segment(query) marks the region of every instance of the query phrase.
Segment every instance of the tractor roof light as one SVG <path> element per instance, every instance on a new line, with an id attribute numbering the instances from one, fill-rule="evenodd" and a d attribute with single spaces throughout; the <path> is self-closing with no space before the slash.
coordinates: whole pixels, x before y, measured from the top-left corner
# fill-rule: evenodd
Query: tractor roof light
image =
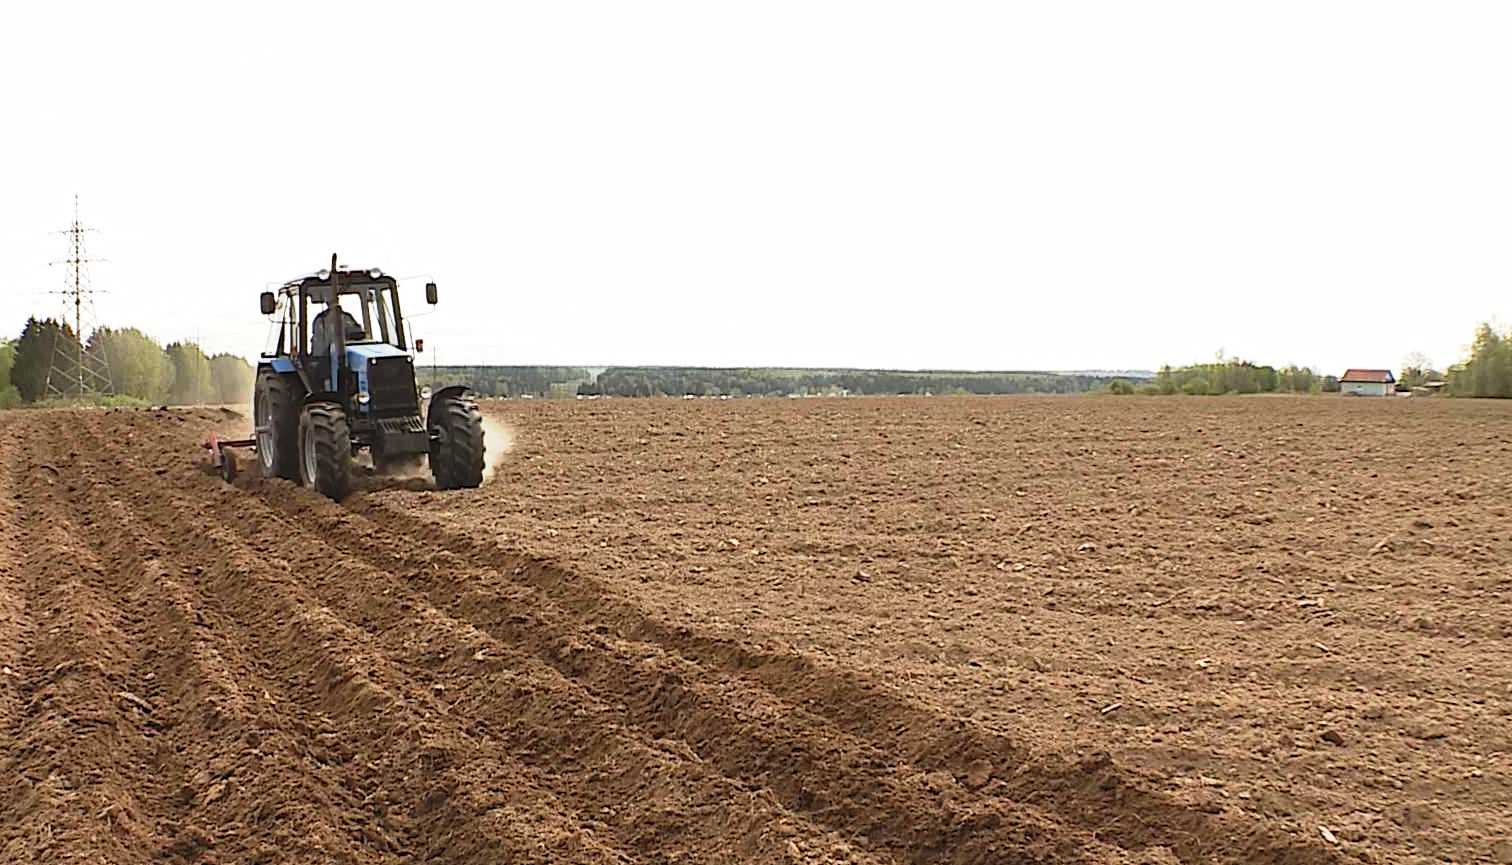
<path id="1" fill-rule="evenodd" d="M 383 272 L 378 268 L 372 268 L 366 273 L 370 278 L 376 280 L 383 276 Z"/>

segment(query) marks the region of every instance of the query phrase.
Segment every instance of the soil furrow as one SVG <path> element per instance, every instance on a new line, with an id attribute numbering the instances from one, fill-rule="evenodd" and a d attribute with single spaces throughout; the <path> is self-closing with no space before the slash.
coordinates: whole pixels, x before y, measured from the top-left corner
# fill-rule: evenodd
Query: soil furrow
<path id="1" fill-rule="evenodd" d="M 121 600 L 131 609 L 133 666 L 126 678 L 136 686 L 127 699 L 150 720 L 155 749 L 151 754 L 126 751 L 84 756 L 117 764 L 126 771 L 125 790 L 154 807 L 155 858 L 186 862 L 208 857 L 253 862 L 293 855 L 310 862 L 384 862 L 392 859 L 366 840 L 384 833 L 368 824 L 382 823 L 351 798 L 345 779 L 333 779 L 319 756 L 324 749 L 310 725 L 287 718 L 280 687 L 252 671 L 226 636 L 225 622 L 185 589 L 168 547 L 136 521 L 122 496 L 150 503 L 158 494 L 151 485 L 109 486 L 86 480 L 118 474 L 93 462 L 93 452 L 72 457 L 60 481 L 77 494 L 68 503 L 66 518 L 86 528 L 78 537 L 88 542 L 87 560 L 113 563 L 99 574 L 99 593 L 77 593 L 77 602 L 92 609 L 102 595 Z M 359 815 L 357 825 L 341 826 L 330 818 L 336 814 Z M 64 440 L 61 428 L 38 440 Z"/>
<path id="2" fill-rule="evenodd" d="M 141 594 L 148 617 L 143 654 L 148 698 L 176 757 L 159 769 L 180 815 L 174 824 L 160 827 L 166 857 L 194 860 L 209 850 L 237 861 L 261 861 L 285 852 L 316 862 L 393 862 L 404 845 L 393 837 L 401 832 L 380 814 L 373 818 L 357 806 L 361 778 L 344 771 L 332 778 L 327 734 L 305 715 L 292 716 L 285 686 L 262 674 L 244 654 L 230 623 L 204 598 L 185 586 L 185 576 L 168 547 L 134 516 L 132 508 L 151 504 L 159 493 L 135 485 L 125 493 L 132 504 L 114 497 L 111 488 L 95 486 L 88 506 L 115 530 L 96 533 L 94 544 L 117 565 L 113 573 L 133 582 L 121 590 Z"/>
<path id="3" fill-rule="evenodd" d="M 241 513 L 226 524 L 243 534 L 239 541 L 216 527 L 207 528 L 224 550 L 252 549 L 274 569 L 301 572 L 302 582 L 343 619 L 373 632 L 373 649 L 382 654 L 360 665 L 366 671 L 394 660 L 448 703 L 467 707 L 465 735 L 478 738 L 480 746 L 495 740 L 539 769 L 539 781 L 556 791 L 563 804 L 599 812 L 592 818 L 635 849 L 704 860 L 789 861 L 796 851 L 809 860 L 866 861 L 873 859 L 838 836 L 806 824 L 802 817 L 788 813 L 759 789 L 748 789 L 716 774 L 679 747 L 651 741 L 623 722 L 621 709 L 601 703 L 535 658 L 514 652 L 485 634 L 438 611 L 391 574 L 371 568 L 326 544 L 307 518 L 291 521 L 272 511 L 260 515 L 242 496 L 220 492 Z M 339 624 L 335 619 L 316 630 L 327 641 Z M 354 584 L 366 587 L 360 594 L 351 591 Z"/>
<path id="4" fill-rule="evenodd" d="M 909 861 L 985 861 L 995 855 L 1016 855 L 1029 862 L 1051 855 L 1074 861 L 1088 856 L 1083 847 L 1102 848 L 1094 839 L 1067 831 L 1042 815 L 960 807 L 950 799 L 954 781 L 891 765 L 887 756 L 832 729 L 815 728 L 806 712 L 783 704 L 739 681 L 712 673 L 649 644 L 614 640 L 599 629 L 565 629 L 550 622 L 549 604 L 537 597 L 509 597 L 476 585 L 411 574 L 408 582 L 428 587 L 427 599 L 477 624 L 510 652 L 536 659 L 566 679 L 586 685 L 590 693 L 619 709 L 624 724 L 687 744 L 700 759 L 755 788 L 770 787 L 787 807 L 870 841 Z M 305 513 L 298 520 L 308 525 L 315 517 Z"/>
<path id="5" fill-rule="evenodd" d="M 371 504 L 352 508 L 370 517 L 369 525 L 355 526 L 333 518 L 331 528 L 353 538 L 391 531 L 409 540 L 366 549 L 387 549 L 391 567 L 402 567 L 415 578 L 445 578 L 447 591 L 476 592 L 506 576 L 540 594 L 529 601 L 533 610 L 569 609 L 568 629 L 589 630 L 606 625 L 627 639 L 655 645 L 671 656 L 711 670 L 724 670 L 756 681 L 787 704 L 820 715 L 845 732 L 927 772 L 943 773 L 925 783 L 951 782 L 951 792 L 964 800 L 1005 799 L 1019 812 L 1028 806 L 1074 820 L 1099 838 L 1133 850 L 1166 846 L 1184 862 L 1330 862 L 1336 856 L 1317 843 L 1297 842 L 1252 821 L 1236 821 L 1186 808 L 1137 784 L 1102 755 L 1074 764 L 1052 756 L 1032 755 L 1012 741 L 960 719 L 950 719 L 897 698 L 875 682 L 820 667 L 808 659 L 789 652 L 745 645 L 666 625 L 612 596 L 599 582 L 461 533 L 407 518 L 387 505 Z M 495 621 L 492 628 L 509 628 L 519 640 L 538 639 L 553 626 L 544 611 L 525 622 Z M 646 710 L 664 722 L 687 726 L 692 706 L 673 703 Z M 465 602 L 474 616 L 497 615 L 498 599 L 484 594 Z M 818 760 L 813 772 L 794 772 L 811 785 L 830 761 Z M 634 671 L 613 668 L 600 673 L 611 684 Z M 652 680 L 631 693 L 655 691 L 665 680 Z M 723 692 L 711 701 L 711 709 L 730 696 Z M 984 834 L 974 829 L 960 836 L 980 839 Z M 433 557 L 413 552 L 426 549 L 440 550 Z M 873 784 L 861 788 L 861 796 L 880 788 Z M 985 772 L 990 781 L 971 784 Z M 855 815 L 861 821 L 876 809 Z M 793 766 L 791 752 L 782 761 Z"/>
<path id="6" fill-rule="evenodd" d="M 159 829 L 172 810 L 160 776 L 142 772 L 165 756 L 159 741 L 161 726 L 143 693 L 149 684 L 140 665 L 142 621 L 126 595 L 110 583 L 110 570 L 82 540 L 98 530 L 86 516 L 73 513 L 83 482 L 60 455 L 44 449 L 48 436 L 27 435 L 28 463 L 55 467 L 28 475 L 21 494 L 23 513 L 19 524 L 26 598 L 36 626 L 18 664 L 23 704 L 9 733 L 3 774 L 16 785 L 0 806 L 6 853 L 51 859 L 95 857 L 114 862 L 148 862 L 155 856 Z"/>
<path id="7" fill-rule="evenodd" d="M 365 861 L 386 853 L 456 862 L 634 862 L 637 857 L 605 845 L 593 830 L 594 820 L 563 805 L 542 789 L 522 766 L 481 746 L 479 737 L 456 726 L 437 697 L 395 673 L 389 660 L 373 647 L 371 634 L 337 616 L 301 588 L 290 560 L 253 550 L 206 516 L 205 503 L 191 501 L 127 461 L 113 467 L 147 491 L 136 499 L 123 529 L 133 537 L 161 539 L 206 597 L 214 598 L 238 628 L 240 648 L 261 658 L 285 686 L 288 702 L 276 710 L 286 714 L 294 707 L 293 727 L 302 727 L 316 775 L 337 774 L 354 787 L 342 801 L 310 801 L 306 806 L 361 818 L 370 813 L 388 817 L 357 828 L 355 846 L 333 861 Z M 331 854 L 306 844 L 285 843 L 273 851 Z"/>
<path id="8" fill-rule="evenodd" d="M 526 651 L 625 711 L 625 722 L 685 743 L 703 760 L 747 784 L 770 788 L 786 807 L 860 838 L 906 861 L 984 862 L 1007 856 L 1022 861 L 1118 861 L 1122 856 L 1086 832 L 1064 826 L 1031 806 L 971 796 L 968 787 L 949 773 L 931 773 L 896 761 L 873 744 L 822 723 L 803 707 L 784 703 L 740 678 L 706 668 L 652 642 L 614 638 L 606 626 L 572 620 L 549 598 L 525 585 L 520 592 L 500 591 L 499 584 L 517 585 L 490 570 L 475 569 L 444 550 L 431 559 L 409 561 L 403 572 L 436 603 L 512 647 Z M 393 535 L 392 523 L 365 523 L 315 500 L 268 497 L 298 525 L 319 525 L 327 534 L 344 538 L 341 548 L 372 556 L 374 571 L 383 572 L 383 553 L 425 543 L 397 538 L 375 545 L 370 540 Z"/>

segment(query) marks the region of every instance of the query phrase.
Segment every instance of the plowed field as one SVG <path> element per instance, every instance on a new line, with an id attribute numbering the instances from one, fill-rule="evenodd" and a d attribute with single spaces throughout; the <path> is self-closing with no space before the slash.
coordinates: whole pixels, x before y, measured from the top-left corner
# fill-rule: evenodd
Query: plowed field
<path id="1" fill-rule="evenodd" d="M 439 494 L 420 481 L 371 483 L 339 505 L 279 481 L 248 478 L 230 487 L 195 465 L 204 433 L 246 428 L 220 411 L 31 411 L 0 413 L 0 854 L 5 862 L 433 863 L 1312 863 L 1512 860 L 1512 406 L 1422 399 L 1006 399 L 498 402 L 487 409 L 514 441 L 483 489 Z"/>

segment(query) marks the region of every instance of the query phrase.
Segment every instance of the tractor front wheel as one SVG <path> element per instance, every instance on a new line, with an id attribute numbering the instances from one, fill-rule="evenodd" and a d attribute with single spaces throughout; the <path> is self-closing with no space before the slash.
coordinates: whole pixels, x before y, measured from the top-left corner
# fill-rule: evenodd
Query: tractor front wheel
<path id="1" fill-rule="evenodd" d="M 305 486 L 337 501 L 343 499 L 350 491 L 352 454 L 349 426 L 344 409 L 337 403 L 320 401 L 305 405 L 300 421 L 300 479 Z"/>
<path id="2" fill-rule="evenodd" d="M 449 390 L 437 395 L 430 406 L 428 414 L 432 431 L 436 434 L 431 446 L 430 465 L 437 487 L 443 490 L 481 486 L 484 464 L 484 437 L 481 412 L 471 392 L 464 389 Z"/>

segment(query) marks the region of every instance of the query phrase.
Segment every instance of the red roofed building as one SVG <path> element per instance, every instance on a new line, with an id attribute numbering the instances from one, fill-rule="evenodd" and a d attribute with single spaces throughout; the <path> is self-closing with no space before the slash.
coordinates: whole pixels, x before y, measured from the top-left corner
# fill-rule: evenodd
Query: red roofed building
<path id="1" fill-rule="evenodd" d="M 1359 396 L 1389 396 L 1395 393 L 1395 378 L 1390 370 L 1374 369 L 1358 369 L 1350 368 L 1339 378 L 1341 394 Z"/>

